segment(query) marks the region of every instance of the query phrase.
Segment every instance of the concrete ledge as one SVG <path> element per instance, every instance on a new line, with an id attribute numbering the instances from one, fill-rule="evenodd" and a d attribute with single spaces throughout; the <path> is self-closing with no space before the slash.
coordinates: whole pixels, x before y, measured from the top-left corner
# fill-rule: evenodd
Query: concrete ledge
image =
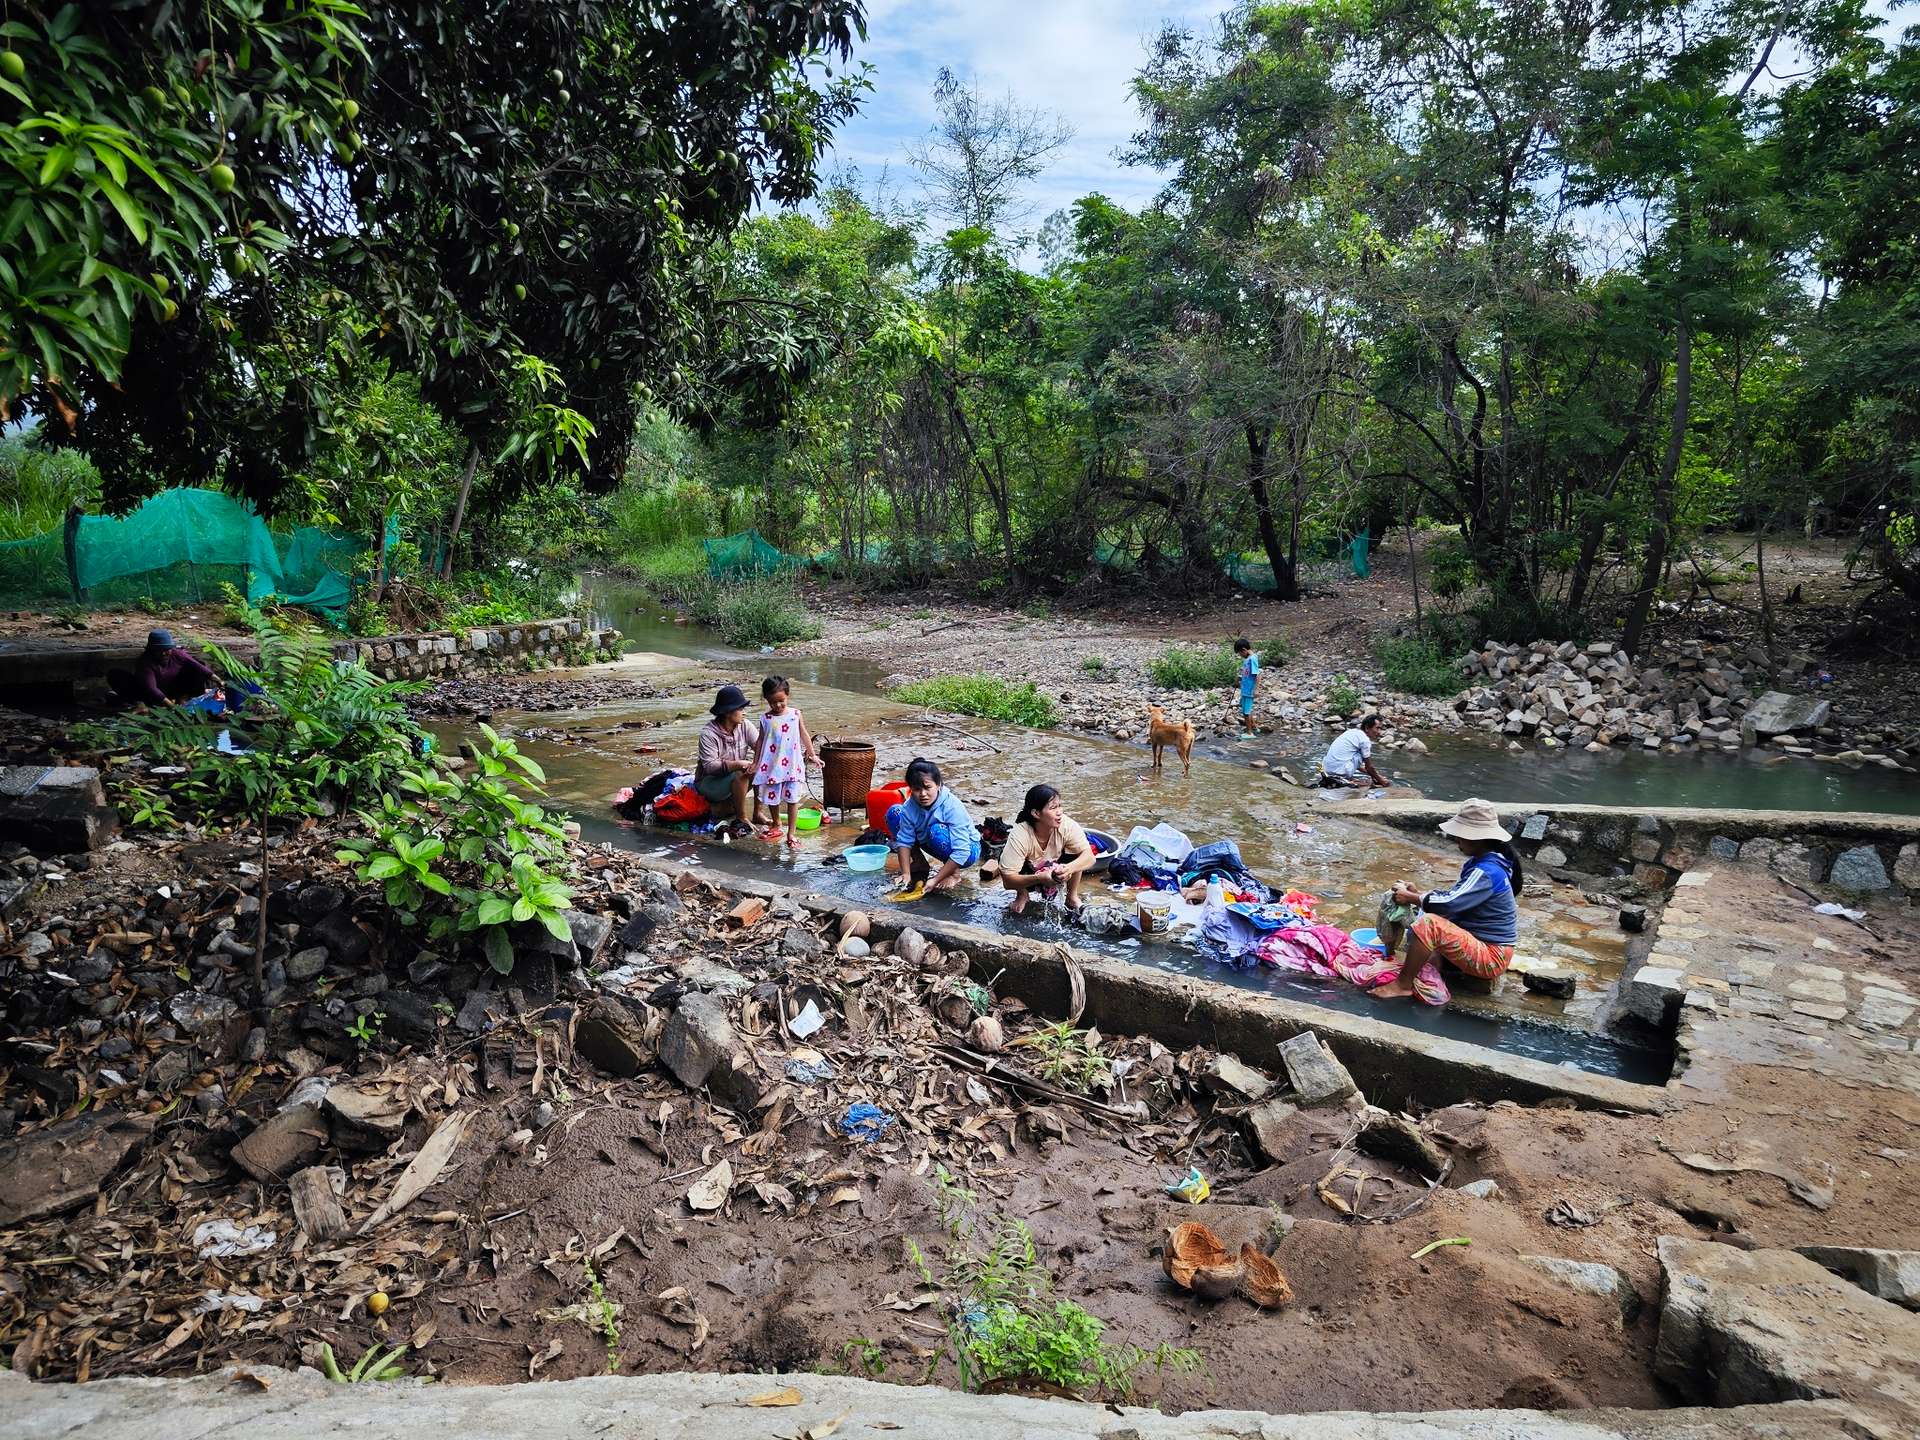
<path id="1" fill-rule="evenodd" d="M 1650 889 L 1664 888 L 1708 857 L 1758 859 L 1804 884 L 1828 881 L 1847 891 L 1896 891 L 1920 897 L 1920 816 L 1872 813 L 1670 807 L 1630 808 L 1580 804 L 1495 802 L 1503 825 L 1515 835 L 1518 847 L 1548 869 L 1566 867 L 1594 874 L 1629 873 Z M 1388 799 L 1342 810 L 1343 818 L 1367 819 L 1437 839 L 1435 827 L 1455 811 L 1452 803 Z"/>
<path id="2" fill-rule="evenodd" d="M 594 657 L 619 655 L 621 637 L 617 629 L 590 630 L 577 618 L 561 617 L 506 625 L 372 637 L 337 637 L 332 642 L 336 660 L 357 660 L 382 678 L 416 679 L 446 673 L 463 673 L 532 656 L 554 660 L 582 647 Z M 109 670 L 131 668 L 142 647 L 41 644 L 16 639 L 0 642 L 0 691 L 58 688 L 105 677 Z M 215 646 L 248 663 L 257 658 L 258 646 L 251 638 L 219 637 L 200 639 L 182 631 L 187 648 L 201 656 Z"/>
<path id="3" fill-rule="evenodd" d="M 799 1436 L 837 1419 L 836 1434 L 856 1437 L 892 1431 L 916 1440 L 1219 1440 L 1446 1440 L 1725 1440 L 1759 1436 L 1814 1440 L 1850 1440 L 1882 1432 L 1852 1407 L 1831 1400 L 1719 1409 L 1542 1411 L 1517 1409 L 1388 1414 L 1342 1412 L 1281 1416 L 1242 1411 L 1192 1411 L 1172 1417 L 1148 1409 L 961 1392 L 812 1374 L 654 1374 L 487 1386 L 329 1383 L 316 1372 L 247 1364 L 188 1379 L 114 1379 L 82 1384 L 35 1384 L 0 1371 L 0 1404 L 11 1440 L 196 1440 L 215 1435 L 245 1436 L 247 1440 L 305 1440 L 348 1434 L 364 1440 L 412 1440 L 426 1433 L 467 1440 L 523 1440 L 529 1436 L 609 1435 L 637 1440 L 711 1440 L 712 1435 Z M 769 1409 L 745 1408 L 746 1399 L 790 1386 L 802 1396 L 799 1405 Z"/>
<path id="4" fill-rule="evenodd" d="M 1107 1032 L 1148 1035 L 1172 1047 L 1199 1045 L 1233 1052 L 1245 1061 L 1271 1069 L 1279 1064 L 1273 1053 L 1282 1042 L 1309 1029 L 1320 1035 L 1375 1103 L 1401 1105 L 1417 1094 L 1424 1104 L 1440 1106 L 1465 1100 L 1534 1102 L 1565 1097 L 1587 1107 L 1657 1114 L 1667 1106 L 1665 1090 L 1408 1029 L 1389 1022 L 1251 992 L 1194 977 L 1180 976 L 1080 950 L 1069 951 L 1083 973 L 1087 1003 L 1084 1019 Z M 837 916 L 859 908 L 871 917 L 876 938 L 889 939 L 909 925 L 943 948 L 966 951 L 974 977 L 1048 1015 L 1065 1016 L 1071 988 L 1059 945 L 1043 944 L 892 907 L 874 906 L 643 856 L 642 865 L 676 875 L 684 872 L 736 894 L 792 899 L 817 915 Z"/>

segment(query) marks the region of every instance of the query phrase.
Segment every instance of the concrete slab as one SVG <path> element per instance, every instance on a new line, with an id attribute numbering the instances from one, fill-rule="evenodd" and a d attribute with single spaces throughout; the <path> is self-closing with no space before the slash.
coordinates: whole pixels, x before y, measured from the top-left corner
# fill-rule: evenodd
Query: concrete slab
<path id="1" fill-rule="evenodd" d="M 216 1436 L 245 1436 L 247 1440 L 308 1440 L 348 1434 L 360 1440 L 413 1440 L 423 1434 L 458 1436 L 463 1440 L 523 1440 L 530 1436 L 606 1435 L 644 1440 L 709 1440 L 719 1432 L 743 1437 L 827 1434 L 856 1437 L 891 1432 L 922 1440 L 1309 1440 L 1699 1440 L 1774 1437 L 1778 1440 L 1857 1440 L 1865 1431 L 1860 1411 L 1833 1401 L 1728 1409 L 1542 1411 L 1521 1409 L 1377 1415 L 1353 1412 L 1289 1415 L 1197 1410 L 1171 1417 L 1148 1409 L 961 1392 L 813 1374 L 615 1376 L 492 1387 L 398 1384 L 334 1385 L 315 1373 L 248 1364 L 185 1380 L 115 1379 L 84 1384 L 34 1384 L 0 1371 L 0 1405 L 12 1440 L 203 1440 Z M 748 1399 L 792 1387 L 800 1403 L 780 1408 L 748 1408 Z"/>

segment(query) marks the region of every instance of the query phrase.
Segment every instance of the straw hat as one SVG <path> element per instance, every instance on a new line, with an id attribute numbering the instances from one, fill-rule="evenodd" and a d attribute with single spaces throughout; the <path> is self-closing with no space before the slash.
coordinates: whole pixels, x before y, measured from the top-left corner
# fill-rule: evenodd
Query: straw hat
<path id="1" fill-rule="evenodd" d="M 1494 807 L 1490 802 L 1480 799 L 1469 799 L 1461 804 L 1454 817 L 1442 822 L 1438 827 L 1441 832 L 1458 839 L 1498 841 L 1503 842 L 1510 841 L 1512 837 L 1500 824 Z"/>

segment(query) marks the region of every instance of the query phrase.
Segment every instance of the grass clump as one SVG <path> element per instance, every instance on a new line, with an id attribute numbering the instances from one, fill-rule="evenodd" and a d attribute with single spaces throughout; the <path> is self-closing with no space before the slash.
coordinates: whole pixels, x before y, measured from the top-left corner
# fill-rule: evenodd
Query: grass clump
<path id="1" fill-rule="evenodd" d="M 1336 675 L 1333 685 L 1328 688 L 1325 697 L 1330 708 L 1343 716 L 1350 715 L 1359 707 L 1363 697 L 1361 691 L 1351 683 L 1346 674 Z"/>
<path id="2" fill-rule="evenodd" d="M 692 543 L 691 554 L 698 557 L 696 568 L 687 569 L 687 547 L 683 546 L 651 555 L 639 571 L 644 582 L 663 599 L 684 609 L 693 620 L 717 632 L 727 644 L 750 649 L 818 638 L 822 631 L 787 580 L 776 577 L 740 580 L 721 580 L 709 575 L 697 541 Z"/>
<path id="3" fill-rule="evenodd" d="M 891 692 L 890 698 L 903 703 L 1045 729 L 1054 727 L 1059 718 L 1053 701 L 1040 693 L 1031 681 L 1018 685 L 983 674 L 933 677 L 914 681 Z"/>
<path id="4" fill-rule="evenodd" d="M 1084 656 L 1080 661 L 1080 669 L 1090 676 L 1098 676 L 1107 668 L 1108 662 L 1105 657 L 1097 654 Z"/>
<path id="5" fill-rule="evenodd" d="M 1230 646 L 1207 647 L 1175 644 L 1148 662 L 1147 669 L 1152 682 L 1161 688 L 1193 690 L 1229 687 L 1237 683 L 1239 663 Z"/>
<path id="6" fill-rule="evenodd" d="M 1417 638 L 1386 638 L 1376 643 L 1376 655 L 1382 665 L 1387 684 L 1395 690 L 1425 696 L 1450 696 L 1461 690 L 1462 678 L 1454 663 L 1434 642 Z"/>
<path id="7" fill-rule="evenodd" d="M 934 1366 L 951 1354 L 964 1389 L 977 1390 L 998 1383 L 1043 1383 L 1075 1395 L 1097 1394 L 1122 1399 L 1129 1397 L 1141 1367 L 1191 1374 L 1202 1367 L 1198 1352 L 1161 1345 L 1152 1350 L 1107 1344 L 1104 1323 L 1073 1301 L 1051 1299 L 1052 1277 L 1041 1263 L 1032 1232 L 1024 1221 L 1003 1215 L 977 1216 L 977 1193 L 960 1187 L 943 1166 L 934 1176 L 941 1220 L 948 1237 L 943 1272 L 938 1274 L 918 1245 L 908 1241 L 908 1253 L 924 1282 L 944 1292 L 951 1314 L 945 1343 L 933 1357 Z"/>

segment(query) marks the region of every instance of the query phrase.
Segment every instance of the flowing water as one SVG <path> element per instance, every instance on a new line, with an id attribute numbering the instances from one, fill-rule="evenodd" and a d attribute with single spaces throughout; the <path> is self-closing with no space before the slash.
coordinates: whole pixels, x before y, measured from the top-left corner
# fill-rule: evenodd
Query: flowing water
<path id="1" fill-rule="evenodd" d="M 1061 789 L 1070 813 L 1086 825 L 1124 835 L 1132 825 L 1168 821 L 1199 842 L 1232 838 L 1253 872 L 1281 888 L 1301 888 L 1322 897 L 1321 916 L 1350 929 L 1372 924 L 1379 895 L 1396 879 L 1443 884 L 1457 872 L 1459 857 L 1406 836 L 1316 808 L 1313 797 L 1243 765 L 1196 756 L 1191 774 L 1150 770 L 1143 749 L 1108 739 L 967 720 L 963 731 L 887 701 L 870 688 L 845 690 L 809 679 L 802 663 L 783 658 L 780 669 L 797 677 L 794 699 L 816 735 L 860 736 L 879 750 L 878 776 L 895 776 L 916 753 L 936 758 L 975 817 L 1012 816 L 1027 785 L 1043 779 Z M 1566 1003 L 1534 995 L 1509 975 L 1491 995 L 1457 994 L 1454 1005 L 1439 1012 L 1409 1001 L 1379 1003 L 1343 984 L 1259 969 L 1235 972 L 1172 942 L 1100 940 L 1005 911 L 1011 895 L 967 882 L 958 894 L 919 901 L 929 914 L 1075 944 L 1143 964 L 1379 1018 L 1548 1061 L 1651 1082 L 1665 1079 L 1667 1055 L 1621 1046 L 1596 1031 L 1626 956 L 1612 913 L 1563 886 L 1524 904 L 1520 953 L 1572 969 L 1580 978 L 1580 993 Z M 659 851 L 733 873 L 771 875 L 814 890 L 878 902 L 888 881 L 826 862 L 855 840 L 864 816 L 802 835 L 795 854 L 751 840 L 726 847 L 708 838 L 624 826 L 609 810 L 613 793 L 666 763 L 690 763 L 714 684 L 752 678 L 741 655 L 728 662 L 708 638 L 667 618 L 666 638 L 716 664 L 642 653 L 590 672 L 599 681 L 631 677 L 637 697 L 630 703 L 520 717 L 496 716 L 546 768 L 552 797 L 579 819 L 586 834 L 643 852 Z M 1089 885 L 1088 899 L 1131 905 L 1130 897 Z M 662 622 L 656 609 L 641 635 L 657 644 Z"/>

